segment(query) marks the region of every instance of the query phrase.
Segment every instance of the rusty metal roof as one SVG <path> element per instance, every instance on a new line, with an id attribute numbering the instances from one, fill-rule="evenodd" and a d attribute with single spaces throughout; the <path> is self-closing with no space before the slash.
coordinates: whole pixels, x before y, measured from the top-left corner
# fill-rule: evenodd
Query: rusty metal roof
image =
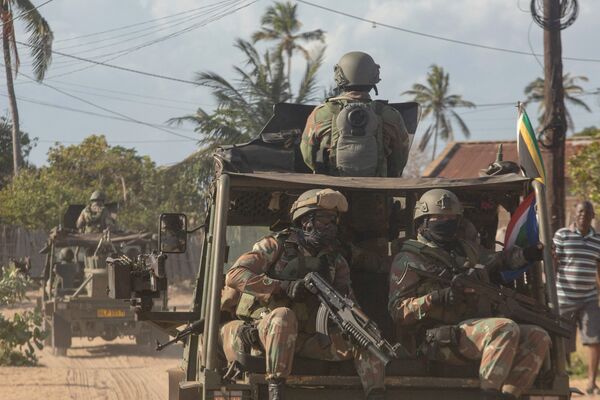
<path id="1" fill-rule="evenodd" d="M 495 161 L 499 145 L 502 144 L 503 150 L 503 160 L 518 162 L 517 149 L 516 141 L 475 141 L 471 142 L 453 142 L 449 143 L 438 157 L 427 167 L 423 173 L 423 177 L 467 178 L 474 178 L 479 176 L 479 171 L 486 168 Z M 598 139 L 583 138 L 571 138 L 566 140 L 566 157 L 568 158 L 582 147 Z"/>

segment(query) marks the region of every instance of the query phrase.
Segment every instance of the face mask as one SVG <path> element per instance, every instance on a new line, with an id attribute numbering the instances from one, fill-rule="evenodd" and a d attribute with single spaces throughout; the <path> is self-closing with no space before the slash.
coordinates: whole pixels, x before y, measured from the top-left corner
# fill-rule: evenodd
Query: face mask
<path id="1" fill-rule="evenodd" d="M 318 222 L 313 215 L 303 222 L 302 227 L 306 243 L 316 249 L 319 249 L 325 247 L 334 243 L 337 237 L 337 225 L 334 223 L 323 224 Z"/>
<path id="2" fill-rule="evenodd" d="M 437 241 L 450 241 L 455 239 L 457 234 L 458 226 L 458 219 L 450 219 L 446 220 L 427 221 L 426 231 L 431 237 L 433 239 Z"/>

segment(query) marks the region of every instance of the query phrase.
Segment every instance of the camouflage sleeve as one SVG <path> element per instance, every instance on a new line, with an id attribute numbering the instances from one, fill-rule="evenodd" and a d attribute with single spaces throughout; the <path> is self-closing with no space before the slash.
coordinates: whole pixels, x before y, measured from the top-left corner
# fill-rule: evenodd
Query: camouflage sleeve
<path id="1" fill-rule="evenodd" d="M 389 176 L 401 176 L 408 159 L 410 141 L 408 132 L 400 112 L 389 106 L 384 109 L 382 116 L 383 122 L 383 134 L 384 146 L 388 163 Z"/>
<path id="2" fill-rule="evenodd" d="M 354 298 L 351 287 L 350 269 L 348 264 L 345 258 L 340 254 L 336 257 L 335 264 L 335 269 L 334 278 L 332 284 L 335 289 L 342 294 Z"/>
<path id="3" fill-rule="evenodd" d="M 315 171 L 317 167 L 316 163 L 318 150 L 321 148 L 321 142 L 323 138 L 331 129 L 331 118 L 325 118 L 323 114 L 325 111 L 322 106 L 319 106 L 314 109 L 307 119 L 307 122 L 303 132 L 300 147 L 304 162 L 311 170 Z"/>
<path id="4" fill-rule="evenodd" d="M 418 265 L 421 261 L 417 256 L 407 253 L 399 253 L 393 260 L 390 273 L 388 310 L 394 322 L 403 325 L 410 325 L 414 324 L 418 321 L 427 318 L 434 307 L 431 294 L 427 294 L 423 296 L 417 296 L 417 288 L 421 282 L 419 276 L 407 267 L 412 264 L 418 267 L 424 267 Z"/>
<path id="5" fill-rule="evenodd" d="M 273 236 L 267 236 L 255 244 L 250 252 L 242 254 L 227 273 L 225 280 L 225 285 L 241 292 L 252 294 L 261 301 L 268 302 L 272 295 L 276 294 L 281 291 L 280 281 L 269 278 L 266 274 L 270 266 L 276 259 L 280 252 L 279 243 Z"/>

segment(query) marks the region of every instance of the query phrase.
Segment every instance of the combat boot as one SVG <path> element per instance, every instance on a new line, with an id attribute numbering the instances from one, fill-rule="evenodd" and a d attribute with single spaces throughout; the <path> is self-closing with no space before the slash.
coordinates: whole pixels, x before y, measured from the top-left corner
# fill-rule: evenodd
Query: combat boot
<path id="1" fill-rule="evenodd" d="M 505 398 L 502 393 L 498 390 L 494 389 L 482 389 L 481 391 L 481 395 L 480 399 L 483 400 L 505 400 Z"/>
<path id="2" fill-rule="evenodd" d="M 267 380 L 268 386 L 269 400 L 284 400 L 285 398 L 284 394 L 285 390 L 285 379 L 281 378 L 277 378 L 275 379 L 271 379 Z"/>

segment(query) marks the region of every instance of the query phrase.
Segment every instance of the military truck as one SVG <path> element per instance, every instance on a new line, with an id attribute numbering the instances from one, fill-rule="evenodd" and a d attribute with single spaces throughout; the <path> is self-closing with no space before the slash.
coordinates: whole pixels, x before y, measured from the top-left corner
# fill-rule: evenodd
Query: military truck
<path id="1" fill-rule="evenodd" d="M 108 273 L 106 267 L 106 259 L 108 255 L 122 254 L 134 259 L 140 254 L 151 251 L 156 245 L 151 233 L 77 233 L 68 229 L 54 229 L 44 250 L 46 257 L 41 283 L 43 290 L 41 302 L 45 328 L 48 333 L 47 343 L 57 355 L 65 355 L 74 337 L 93 339 L 99 337 L 109 342 L 123 336 L 134 337 L 137 344 L 148 345 L 152 343 L 158 332 L 149 325 L 135 321 L 134 313 L 125 301 L 110 299 L 108 291 Z M 166 287 L 155 305 L 156 309 L 167 310 Z"/>
<path id="2" fill-rule="evenodd" d="M 483 246 L 494 248 L 499 209 L 514 213 L 522 196 L 533 187 L 537 196 L 541 238 L 545 245 L 544 263 L 538 263 L 510 285 L 512 289 L 553 310 L 557 307 L 547 211 L 541 187 L 525 177 L 513 173 L 470 179 L 416 178 L 356 178 L 307 174 L 296 145 L 311 106 L 277 104 L 272 118 L 256 140 L 246 144 L 223 148 L 216 155 L 216 175 L 204 228 L 204 242 L 190 311 L 177 313 L 149 312 L 145 317 L 154 320 L 185 343 L 182 366 L 169 371 L 169 400 L 200 399 L 259 400 L 268 399 L 267 386 L 264 378 L 265 360 L 260 354 L 239 354 L 234 366 L 224 363 L 219 343 L 219 328 L 221 324 L 220 297 L 224 282 L 225 264 L 233 259 L 228 243 L 228 228 L 234 226 L 250 229 L 269 226 L 274 231 L 290 225 L 288 211 L 300 193 L 312 188 L 331 188 L 341 191 L 349 200 L 350 208 L 341 221 L 342 232 L 360 217 L 377 214 L 383 217 L 390 239 L 379 257 L 383 268 L 376 270 L 364 270 L 351 260 L 353 290 L 362 309 L 381 329 L 388 340 L 394 342 L 394 327 L 387 314 L 389 261 L 403 240 L 416 237 L 412 220 L 414 205 L 421 194 L 430 189 L 443 188 L 453 190 L 465 205 L 465 216 L 472 221 Z M 416 354 L 392 360 L 386 368 L 387 399 L 479 399 L 478 364 L 460 367 L 431 362 Z M 291 376 L 287 380 L 286 399 L 307 399 L 317 397 L 329 399 L 362 399 L 364 395 L 352 362 L 331 362 L 295 357 Z M 553 346 L 533 387 L 525 394 L 523 398 L 565 400 L 570 396 L 566 371 L 563 338 L 553 335 Z M 414 102 L 394 105 L 403 115 L 409 131 L 415 133 L 419 108 Z"/>

